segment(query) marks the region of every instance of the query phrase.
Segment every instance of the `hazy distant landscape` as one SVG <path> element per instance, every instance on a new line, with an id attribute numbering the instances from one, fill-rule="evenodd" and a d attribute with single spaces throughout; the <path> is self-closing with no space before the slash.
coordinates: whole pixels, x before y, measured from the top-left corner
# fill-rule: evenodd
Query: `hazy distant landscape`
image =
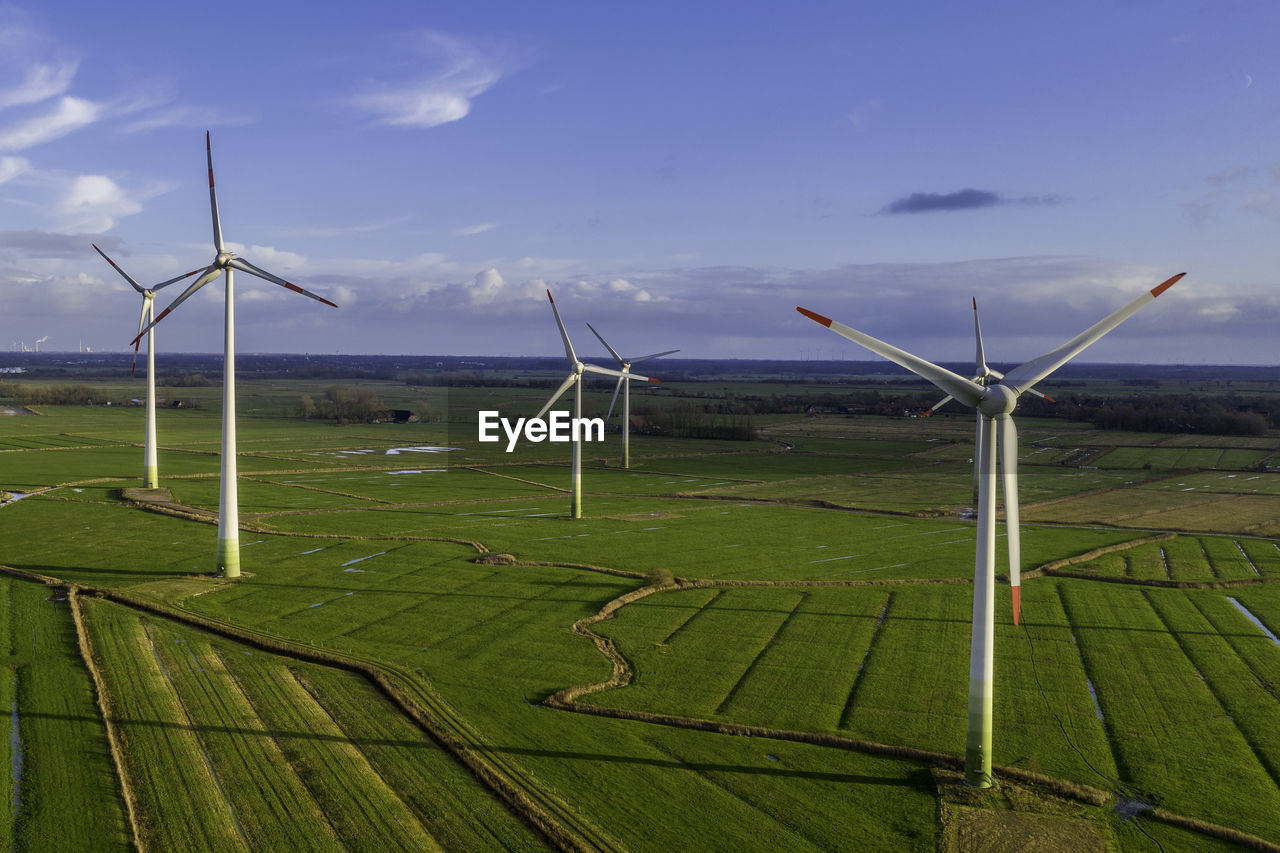
<path id="1" fill-rule="evenodd" d="M 870 409 L 938 395 L 880 363 L 669 361 L 661 388 L 633 395 L 632 469 L 621 470 L 618 432 L 584 448 L 584 519 L 568 519 L 567 445 L 521 444 L 515 454 L 474 440 L 477 409 L 532 414 L 559 379 L 560 360 L 243 356 L 240 360 L 240 500 L 243 579 L 213 579 L 221 390 L 213 357 L 167 356 L 159 396 L 187 401 L 159 413 L 161 495 L 139 493 L 142 415 L 127 358 L 39 353 L 7 361 L 6 392 L 84 384 L 100 397 L 91 405 L 32 406 L 38 415 L 0 417 L 0 489 L 22 498 L 3 504 L 3 602 L 9 627 L 0 758 L 8 799 L 0 830 L 15 848 L 242 848 L 571 849 L 833 849 L 974 849 L 973 836 L 1033 837 L 1058 849 L 1209 850 L 1280 845 L 1280 434 L 1265 403 L 1280 393 L 1274 369 L 1072 366 L 1044 388 L 1063 404 L 1187 395 L 1264 418 L 1261 435 L 1102 430 L 1085 421 L 1022 414 L 1023 625 L 1010 623 L 1007 586 L 997 587 L 995 789 L 956 785 L 962 752 L 973 562 L 973 417 L 958 410 L 919 419 Z M 337 387 L 356 388 L 418 422 L 348 423 L 300 415 L 301 397 L 322 400 Z M 675 437 L 662 429 L 694 423 L 717 429 L 749 427 L 750 440 Z M 613 387 L 590 383 L 584 408 L 604 415 Z"/>

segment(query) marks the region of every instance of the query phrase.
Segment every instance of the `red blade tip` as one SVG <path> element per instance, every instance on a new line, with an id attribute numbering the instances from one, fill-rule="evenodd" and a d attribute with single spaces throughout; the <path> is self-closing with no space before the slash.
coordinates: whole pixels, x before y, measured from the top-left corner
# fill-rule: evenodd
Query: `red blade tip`
<path id="1" fill-rule="evenodd" d="M 648 378 L 647 382 L 648 381 L 653 383 L 657 383 L 661 384 L 662 380 L 654 378 Z"/>
<path id="2" fill-rule="evenodd" d="M 832 324 L 832 320 L 824 316 L 808 310 L 799 306 L 796 306 L 796 310 L 805 316 L 824 326 L 829 328 Z"/>
<path id="3" fill-rule="evenodd" d="M 1054 403 L 1058 402 L 1053 398 L 1045 394 L 1044 398 L 1047 402 Z"/>
<path id="4" fill-rule="evenodd" d="M 1157 297 L 1187 274 L 1183 272 L 1171 277 L 1150 291 L 1153 297 Z"/>

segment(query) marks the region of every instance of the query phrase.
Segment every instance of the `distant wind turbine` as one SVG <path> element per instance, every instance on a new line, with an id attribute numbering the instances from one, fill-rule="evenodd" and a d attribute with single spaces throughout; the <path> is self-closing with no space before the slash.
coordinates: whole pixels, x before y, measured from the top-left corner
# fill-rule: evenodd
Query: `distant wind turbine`
<path id="1" fill-rule="evenodd" d="M 154 314 L 154 292 L 201 271 L 195 270 L 146 288 L 140 285 L 95 244 L 90 244 L 142 297 L 142 307 L 139 324 L 139 343 L 145 327 L 148 346 L 144 457 L 144 488 L 154 489 L 159 487 L 155 400 L 155 365 L 154 332 L 149 324 Z M 131 369 L 131 376 L 136 366 L 137 345 L 135 347 L 134 365 Z"/>
<path id="2" fill-rule="evenodd" d="M 1137 298 L 1057 348 L 1019 366 L 1002 376 L 986 368 L 977 321 L 979 378 L 973 381 L 822 315 L 797 306 L 796 310 L 818 323 L 930 381 L 949 396 L 977 410 L 978 418 L 977 468 L 980 472 L 965 769 L 965 782 L 974 787 L 988 787 L 993 783 L 991 768 L 994 621 L 996 444 L 1000 444 L 1014 622 L 1020 622 L 1020 542 L 1017 489 L 1017 435 L 1011 415 L 1020 396 L 1160 295 L 1186 274 L 1179 273 Z"/>
<path id="3" fill-rule="evenodd" d="M 680 350 L 666 351 L 629 359 L 625 359 L 614 350 L 597 330 L 588 323 L 590 329 L 611 354 L 620 366 L 622 375 L 618 380 L 606 419 L 610 418 L 620 389 L 623 395 L 622 427 L 623 441 L 623 468 L 629 468 L 629 443 L 630 421 L 629 390 L 631 378 L 642 378 L 632 376 L 630 372 L 632 365 L 648 360 L 675 353 Z"/>
<path id="4" fill-rule="evenodd" d="M 226 272 L 224 303 L 224 386 L 217 570 L 226 578 L 240 577 L 235 408 L 234 271 L 244 272 L 336 308 L 336 304 L 258 267 L 228 251 L 224 246 L 220 224 L 212 163 L 210 135 L 206 132 L 206 145 L 213 238 L 216 255 L 212 262 L 192 284 L 133 340 L 135 346 L 143 334 L 162 320 L 175 308 L 202 287 Z"/>
<path id="5" fill-rule="evenodd" d="M 575 519 L 581 518 L 581 443 L 577 425 L 581 416 L 582 386 L 583 373 L 588 372 L 619 377 L 624 380 L 630 378 L 658 383 L 659 380 L 583 363 L 577 357 L 549 289 L 547 293 L 565 348 L 566 356 L 571 366 L 571 372 L 535 417 L 542 417 L 571 386 L 575 387 L 572 440 L 571 473 L 571 517 Z"/>

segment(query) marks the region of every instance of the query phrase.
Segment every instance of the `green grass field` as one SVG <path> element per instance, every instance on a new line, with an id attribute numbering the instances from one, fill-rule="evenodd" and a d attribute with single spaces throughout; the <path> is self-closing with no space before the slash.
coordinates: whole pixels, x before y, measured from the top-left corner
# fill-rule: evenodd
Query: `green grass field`
<path id="1" fill-rule="evenodd" d="M 0 607 L 10 645 L 0 695 L 11 711 L 0 745 L 1 832 L 16 849 L 187 849 L 195 837 L 209 849 L 483 849 L 748 850 L 945 849 L 956 822 L 1003 815 L 1027 832 L 1078 832 L 1119 850 L 1228 849 L 1210 836 L 1015 787 L 963 807 L 913 749 L 955 757 L 963 752 L 973 560 L 971 418 L 770 418 L 765 441 L 740 442 L 632 437 L 633 469 L 620 470 L 617 434 L 586 450 L 584 519 L 568 519 L 567 448 L 543 444 L 508 454 L 444 423 L 339 427 L 281 417 L 304 384 L 247 382 L 239 445 L 243 580 L 213 580 L 219 469 L 216 388 L 199 409 L 160 412 L 161 480 L 186 516 L 123 501 L 141 476 L 140 408 L 48 408 L 40 416 L 0 418 L 0 490 L 40 493 L 0 507 L 6 530 L 0 565 L 80 585 L 85 641 L 101 684 L 95 689 L 64 594 L 31 580 L 0 579 Z M 1096 432 L 1072 423 L 1027 421 L 1021 458 L 1024 571 L 1052 562 L 1062 570 L 1024 581 L 1022 627 L 1011 625 L 1008 586 L 997 587 L 995 764 L 1155 805 L 1280 844 L 1280 646 L 1266 635 L 1280 626 L 1280 489 L 1259 466 L 1280 444 Z M 622 682 L 579 699 L 587 714 L 554 709 L 545 702 L 564 688 L 608 682 L 618 663 L 601 651 L 607 642 L 629 669 Z M 449 388 L 474 404 L 533 400 L 540 392 Z M 167 608 L 172 619 L 92 596 L 97 588 Z M 614 617 L 590 626 L 602 646 L 572 629 L 609 606 Z M 619 603 L 656 578 L 685 582 Z M 379 393 L 409 401 L 417 390 L 386 383 Z M 848 739 L 883 745 L 878 755 L 847 746 Z M 756 727 L 749 738 L 725 733 L 734 725 Z M 1130 545 L 1163 530 L 1180 536 Z"/>

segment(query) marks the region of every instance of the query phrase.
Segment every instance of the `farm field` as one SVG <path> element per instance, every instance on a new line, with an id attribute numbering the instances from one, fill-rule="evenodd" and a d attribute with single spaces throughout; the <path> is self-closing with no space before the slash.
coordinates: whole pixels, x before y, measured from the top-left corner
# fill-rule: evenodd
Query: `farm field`
<path id="1" fill-rule="evenodd" d="M 305 383 L 247 381 L 239 444 L 242 580 L 213 579 L 219 440 L 216 396 L 195 409 L 160 412 L 161 503 L 125 497 L 140 482 L 140 408 L 48 407 L 37 416 L 0 418 L 0 490 L 29 495 L 1 506 L 0 613 L 9 643 L 0 694 L 12 712 L 0 748 L 0 833 L 15 847 L 180 849 L 199 836 L 208 849 L 739 850 L 954 849 L 965 827 L 1001 814 L 1013 831 L 1069 840 L 1062 849 L 1226 850 L 1247 836 L 1280 846 L 1280 489 L 1265 466 L 1280 440 L 1091 431 L 1076 423 L 1024 419 L 1022 454 L 1023 626 L 1012 625 L 1008 584 L 997 585 L 995 761 L 1000 787 L 981 794 L 948 781 L 964 748 L 973 562 L 972 419 L 825 415 L 761 419 L 762 437 L 752 442 L 632 436 L 633 468 L 621 470 L 617 433 L 584 452 L 584 519 L 568 519 L 567 447 L 482 445 L 458 422 L 337 426 L 285 416 Z M 441 406 L 537 404 L 539 390 L 413 388 L 387 381 L 380 391 Z M 1006 572 L 1003 523 L 997 529 L 997 572 Z"/>

